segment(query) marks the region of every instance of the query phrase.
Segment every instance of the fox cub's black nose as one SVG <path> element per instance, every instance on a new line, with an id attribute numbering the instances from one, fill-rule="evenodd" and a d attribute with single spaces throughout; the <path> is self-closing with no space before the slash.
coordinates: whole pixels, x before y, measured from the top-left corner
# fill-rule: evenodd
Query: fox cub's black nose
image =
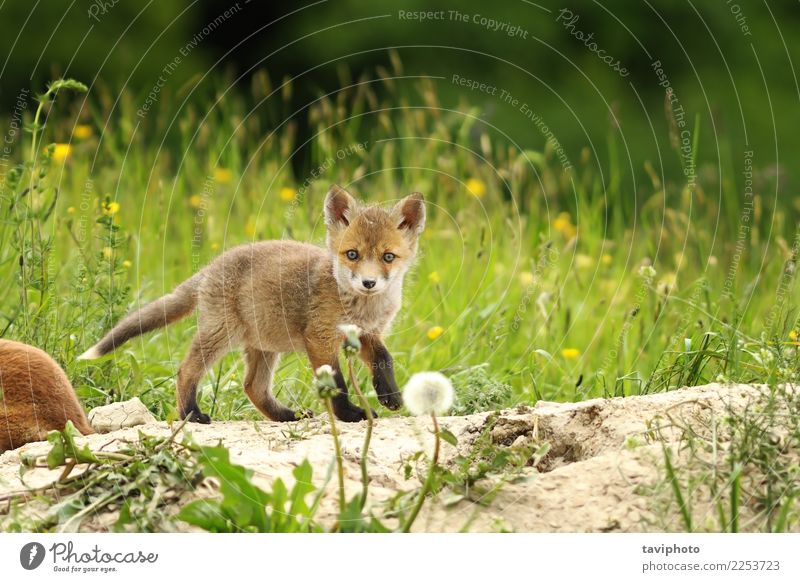
<path id="1" fill-rule="evenodd" d="M 375 287 L 376 283 L 376 279 L 363 279 L 362 282 L 363 286 L 367 289 L 371 289 Z"/>

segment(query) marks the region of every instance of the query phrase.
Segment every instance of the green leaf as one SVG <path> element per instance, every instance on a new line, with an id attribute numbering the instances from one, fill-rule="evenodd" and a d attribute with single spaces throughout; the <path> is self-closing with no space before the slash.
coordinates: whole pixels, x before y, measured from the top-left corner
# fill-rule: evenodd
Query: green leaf
<path id="1" fill-rule="evenodd" d="M 60 90 L 71 90 L 79 92 L 88 92 L 88 88 L 85 84 L 73 79 L 59 79 L 49 84 L 48 89 L 48 93 L 53 93 Z"/>
<path id="2" fill-rule="evenodd" d="M 359 493 L 353 497 L 345 506 L 344 510 L 339 517 L 339 525 L 341 533 L 361 533 L 365 531 L 366 525 L 361 510 L 361 497 Z"/>
<path id="3" fill-rule="evenodd" d="M 61 433 L 58 431 L 52 431 L 48 433 L 47 441 L 53 445 L 47 456 L 47 460 L 48 468 L 52 470 L 59 466 L 64 465 L 66 457 L 64 449 L 64 442 Z"/>
<path id="4" fill-rule="evenodd" d="M 439 431 L 440 438 L 449 444 L 453 446 L 457 446 L 458 442 L 457 437 L 453 433 L 446 429 Z"/>
<path id="5" fill-rule="evenodd" d="M 295 515 L 307 515 L 309 511 L 309 507 L 305 499 L 308 494 L 315 490 L 312 480 L 313 474 L 313 469 L 307 458 L 299 466 L 294 469 L 293 474 L 295 481 L 295 485 L 292 491 L 291 498 L 291 504 L 289 510 L 290 514 Z"/>
<path id="6" fill-rule="evenodd" d="M 201 447 L 201 456 L 204 475 L 218 478 L 220 485 L 220 490 L 223 496 L 220 507 L 224 515 L 243 530 L 248 531 L 254 530 L 260 532 L 270 531 L 270 521 L 266 513 L 265 507 L 271 500 L 270 494 L 262 490 L 251 482 L 252 471 L 230 462 L 229 451 L 224 447 Z"/>
<path id="7" fill-rule="evenodd" d="M 80 436 L 71 421 L 67 421 L 64 431 L 60 432 L 63 443 L 64 452 L 68 458 L 72 458 L 79 463 L 95 463 L 100 461 L 86 444 L 80 449 L 75 442 L 75 437 Z"/>
<path id="8" fill-rule="evenodd" d="M 210 532 L 221 533 L 232 533 L 238 531 L 236 528 L 232 528 L 230 523 L 224 516 L 218 500 L 201 499 L 189 503 L 180 510 L 177 517 L 181 520 Z"/>

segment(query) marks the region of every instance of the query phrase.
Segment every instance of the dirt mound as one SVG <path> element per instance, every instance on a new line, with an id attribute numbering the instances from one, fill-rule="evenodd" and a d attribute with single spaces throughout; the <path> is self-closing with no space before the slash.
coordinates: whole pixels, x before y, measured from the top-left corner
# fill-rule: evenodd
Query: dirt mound
<path id="1" fill-rule="evenodd" d="M 545 442 L 550 448 L 532 465 L 517 468 L 512 479 L 490 474 L 485 481 L 503 484 L 491 492 L 491 502 L 472 496 L 458 500 L 444 493 L 427 505 L 414 529 L 420 531 L 531 531 L 535 532 L 634 531 L 653 529 L 648 496 L 640 493 L 659 479 L 659 466 L 663 460 L 661 440 L 671 441 L 678 437 L 660 422 L 659 442 L 655 444 L 654 421 L 679 414 L 684 420 L 702 420 L 731 408 L 740 410 L 766 387 L 714 384 L 647 396 L 593 400 L 577 403 L 538 402 L 536 406 L 443 419 L 441 424 L 458 438 L 458 446 L 443 445 L 443 464 L 451 463 L 458 455 L 469 458 L 479 440 L 497 449 L 532 451 Z M 277 475 L 290 483 L 292 469 L 308 457 L 322 486 L 334 455 L 326 417 L 321 417 L 290 424 L 263 422 L 215 422 L 210 425 L 189 425 L 187 429 L 199 444 L 224 444 L 231 452 L 231 461 L 254 469 L 256 482 L 266 489 Z M 429 452 L 432 445 L 429 423 L 423 419 L 398 417 L 377 419 L 369 453 L 372 505 L 378 512 L 382 503 L 400 491 L 420 487 L 415 472 L 407 480 L 405 466 L 420 449 Z M 48 443 L 33 443 L 0 456 L 0 495 L 30 487 L 41 486 L 58 477 L 59 471 L 37 470 L 27 473 L 23 484 L 18 473 L 22 454 L 46 454 Z M 363 442 L 364 425 L 339 423 L 349 493 L 356 493 L 360 486 L 359 456 Z M 155 435 L 168 435 L 170 430 L 166 423 L 158 422 L 84 438 L 92 449 L 114 450 L 115 442 L 136 439 L 139 431 Z M 88 529 L 103 529 L 104 519 L 84 524 Z M 332 517 L 332 504 L 322 507 L 322 520 Z M 335 479 L 329 482 L 331 504 L 335 498 Z"/>

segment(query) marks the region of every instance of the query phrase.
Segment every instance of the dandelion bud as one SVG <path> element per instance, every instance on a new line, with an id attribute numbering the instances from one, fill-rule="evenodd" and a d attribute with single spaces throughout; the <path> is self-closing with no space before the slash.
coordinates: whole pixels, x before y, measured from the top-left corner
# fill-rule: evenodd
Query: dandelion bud
<path id="1" fill-rule="evenodd" d="M 413 375 L 403 389 L 403 399 L 408 410 L 415 415 L 444 414 L 451 408 L 454 398 L 454 389 L 449 379 L 439 372 L 422 372 Z"/>
<path id="2" fill-rule="evenodd" d="M 352 324 L 344 324 L 339 326 L 339 330 L 345 335 L 344 346 L 344 350 L 349 355 L 358 353 L 361 349 L 361 342 L 359 337 L 363 331 L 356 325 Z"/>
<path id="3" fill-rule="evenodd" d="M 642 265 L 639 270 L 639 275 L 646 279 L 650 279 L 654 278 L 657 274 L 656 270 L 650 265 Z"/>
<path id="4" fill-rule="evenodd" d="M 323 365 L 318 368 L 315 373 L 315 385 L 318 391 L 319 396 L 324 399 L 331 398 L 338 394 L 338 388 L 335 380 L 333 368 L 329 365 Z"/>

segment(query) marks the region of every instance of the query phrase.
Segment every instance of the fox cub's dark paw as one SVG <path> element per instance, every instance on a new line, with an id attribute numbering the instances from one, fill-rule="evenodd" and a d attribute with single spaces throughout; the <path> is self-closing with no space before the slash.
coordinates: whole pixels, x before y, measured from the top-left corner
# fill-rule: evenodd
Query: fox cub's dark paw
<path id="1" fill-rule="evenodd" d="M 197 410 L 188 412 L 184 417 L 189 419 L 189 422 L 192 422 L 202 424 L 210 424 L 211 420 L 210 416 Z"/>
<path id="2" fill-rule="evenodd" d="M 367 419 L 367 415 L 365 410 L 357 406 L 351 404 L 348 406 L 342 406 L 334 407 L 334 412 L 337 418 L 345 422 L 358 422 Z M 377 414 L 373 409 L 372 414 L 373 418 L 377 418 Z"/>
<path id="3" fill-rule="evenodd" d="M 399 392 L 388 392 L 390 393 L 379 394 L 378 399 L 381 404 L 390 410 L 399 410 L 402 406 L 402 400 L 401 396 Z"/>
<path id="4" fill-rule="evenodd" d="M 314 415 L 313 411 L 306 409 L 295 411 L 289 408 L 285 408 L 270 415 L 272 420 L 280 422 L 291 422 L 308 418 L 312 418 Z"/>
<path id="5" fill-rule="evenodd" d="M 294 411 L 291 420 L 297 421 L 300 420 L 312 418 L 314 417 L 314 412 L 309 409 L 301 409 L 303 410 Z"/>

